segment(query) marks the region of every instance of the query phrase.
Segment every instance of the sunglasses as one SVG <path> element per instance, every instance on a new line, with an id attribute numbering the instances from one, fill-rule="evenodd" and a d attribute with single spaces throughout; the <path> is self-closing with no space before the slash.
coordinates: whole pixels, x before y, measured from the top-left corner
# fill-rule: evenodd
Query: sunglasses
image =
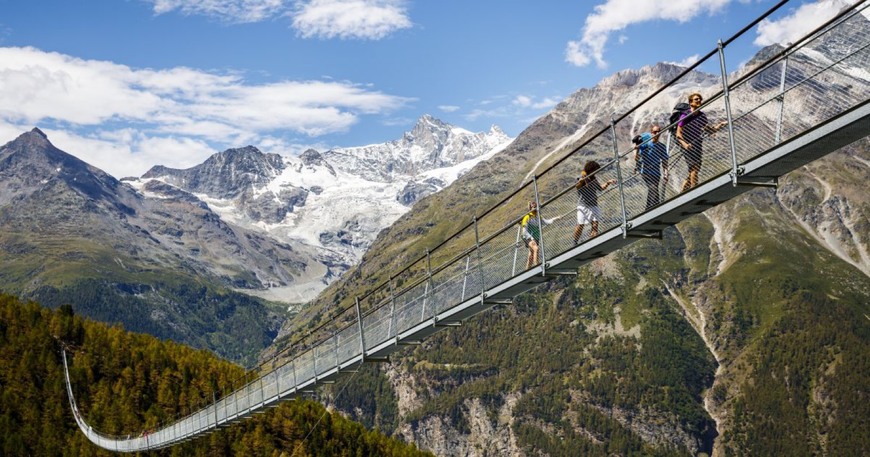
<path id="1" fill-rule="evenodd" d="M 696 98 L 693 98 L 689 101 L 693 101 L 702 102 L 702 99 L 698 97 L 694 97 Z"/>

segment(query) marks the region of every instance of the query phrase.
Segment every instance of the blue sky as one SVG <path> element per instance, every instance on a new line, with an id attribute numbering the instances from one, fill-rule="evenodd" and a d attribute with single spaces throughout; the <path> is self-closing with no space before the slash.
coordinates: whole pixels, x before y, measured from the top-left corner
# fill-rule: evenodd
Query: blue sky
<path id="1" fill-rule="evenodd" d="M 399 138 L 425 113 L 472 131 L 484 131 L 496 124 L 513 137 L 575 90 L 591 86 L 616 71 L 665 61 L 691 63 L 776 3 L 768 0 L 461 0 L 0 0 L 0 144 L 38 125 L 57 146 L 118 177 L 140 175 L 155 164 L 184 168 L 196 165 L 217 151 L 251 144 L 266 152 L 295 155 L 311 146 L 320 150 L 385 142 Z M 732 49 L 744 61 L 762 45 L 785 40 L 829 16 L 846 0 L 792 1 Z"/>

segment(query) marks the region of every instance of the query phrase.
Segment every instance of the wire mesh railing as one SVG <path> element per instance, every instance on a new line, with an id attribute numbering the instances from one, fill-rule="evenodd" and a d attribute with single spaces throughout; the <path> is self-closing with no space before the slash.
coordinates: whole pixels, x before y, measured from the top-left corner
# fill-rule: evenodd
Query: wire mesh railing
<path id="1" fill-rule="evenodd" d="M 361 364 L 381 347 L 397 344 L 439 324 L 439 318 L 471 300 L 483 301 L 487 291 L 530 271 L 546 276 L 548 261 L 591 242 L 604 233 L 620 227 L 625 237 L 634 219 L 682 195 L 692 183 L 691 175 L 696 172 L 698 185 L 721 176 L 730 176 L 736 186 L 743 164 L 837 116 L 867 102 L 870 95 L 870 22 L 867 18 L 868 1 L 860 1 L 791 46 L 768 48 L 769 59 L 737 66 L 728 62 L 727 45 L 745 37 L 748 26 L 619 118 L 600 120 L 601 130 L 565 154 L 551 166 L 441 244 L 372 289 L 296 345 L 293 354 L 238 388 L 203 400 L 202 408 L 195 412 L 138 437 L 112 436 L 96 432 L 85 422 L 76 405 L 68 370 L 66 381 L 71 406 L 78 425 L 92 442 L 106 449 L 128 452 L 162 448 L 243 418 L 285 398 L 294 397 Z M 683 100 L 700 86 L 710 93 L 696 110 L 706 114 L 706 126 L 692 125 L 693 117 L 671 123 L 661 108 Z M 638 151 L 660 141 L 667 157 L 655 180 L 649 180 L 648 171 L 634 166 Z M 527 203 L 535 203 L 539 212 L 532 217 L 539 229 L 534 235 L 520 225 Z M 631 139 L 638 125 L 659 127 L 662 133 L 632 145 Z M 717 76 L 689 71 L 702 66 L 722 69 Z M 601 167 L 582 176 L 581 171 L 593 159 Z M 590 201 L 595 204 L 594 223 L 587 219 Z M 532 241 L 540 249 L 537 257 L 529 254 Z M 781 2 L 752 26 L 786 2 Z M 651 206 L 649 192 L 657 192 Z M 739 69 L 729 74 L 729 65 Z"/>

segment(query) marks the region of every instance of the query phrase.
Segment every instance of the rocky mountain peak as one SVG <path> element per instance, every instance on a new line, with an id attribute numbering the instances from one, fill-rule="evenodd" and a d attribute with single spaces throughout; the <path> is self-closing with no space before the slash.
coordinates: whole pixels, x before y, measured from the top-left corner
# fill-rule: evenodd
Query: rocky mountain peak
<path id="1" fill-rule="evenodd" d="M 476 158 L 509 141 L 510 137 L 496 127 L 487 132 L 474 133 L 451 125 L 427 114 L 420 117 L 411 130 L 404 133 L 400 139 L 385 143 L 351 148 L 341 148 L 325 152 L 324 157 L 338 169 L 375 181 L 390 182 L 405 180 L 434 169 L 451 166 L 467 160 Z"/>
<path id="2" fill-rule="evenodd" d="M 0 172 L 13 172 L 28 175 L 33 179 L 43 180 L 54 177 L 67 178 L 71 181 L 82 178 L 86 175 L 94 175 L 99 179 L 113 184 L 116 180 L 100 170 L 89 165 L 76 157 L 58 149 L 50 142 L 46 134 L 37 127 L 23 134 L 0 148 Z"/>
<path id="3" fill-rule="evenodd" d="M 627 69 L 619 71 L 601 80 L 599 86 L 619 87 L 622 86 L 632 86 L 636 84 L 640 76 L 642 70 Z"/>
<path id="4" fill-rule="evenodd" d="M 316 150 L 312 148 L 309 148 L 302 153 L 299 157 L 304 165 L 309 166 L 322 165 L 324 162 L 323 156 Z"/>
<path id="5" fill-rule="evenodd" d="M 300 155 L 299 158 L 302 162 L 302 166 L 308 167 L 313 169 L 316 168 L 321 167 L 328 171 L 329 175 L 335 176 L 336 172 L 330 163 L 316 150 L 312 148 L 309 148 Z"/>
<path id="6" fill-rule="evenodd" d="M 667 83 L 676 77 L 685 70 L 685 67 L 667 62 L 660 62 L 653 65 L 645 66 L 638 69 L 630 69 L 622 70 L 602 79 L 595 87 L 611 89 L 620 88 L 630 88 L 639 84 L 650 85 L 659 85 Z"/>
<path id="7" fill-rule="evenodd" d="M 450 129 L 450 125 L 428 114 L 421 116 L 410 133 L 413 136 L 418 136 L 429 134 L 437 134 L 442 133 Z"/>
<path id="8" fill-rule="evenodd" d="M 35 127 L 29 132 L 30 134 L 39 135 L 37 136 L 44 138 L 42 139 L 48 140 L 48 138 L 46 134 L 37 127 Z"/>
<path id="9" fill-rule="evenodd" d="M 49 149 L 54 147 L 48 139 L 47 135 L 38 128 L 33 128 L 31 131 L 21 134 L 14 140 L 6 144 L 3 148 L 6 149 L 7 147 L 18 150 L 26 148 L 30 148 Z"/>
<path id="10" fill-rule="evenodd" d="M 232 148 L 213 155 L 202 165 L 205 167 L 213 167 L 235 172 L 239 171 L 260 174 L 269 174 L 274 175 L 283 168 L 283 162 L 281 158 L 278 154 L 265 154 L 255 147 L 250 145 L 240 148 Z"/>
<path id="11" fill-rule="evenodd" d="M 78 205 L 84 200 L 91 201 L 92 207 L 103 206 L 126 213 L 130 212 L 129 208 L 118 201 L 116 193 L 120 182 L 104 172 L 57 148 L 50 142 L 46 134 L 37 127 L 0 147 L 0 205 L 10 202 L 10 198 L 42 194 L 52 194 L 57 202 L 66 199 L 71 207 Z"/>
<path id="12" fill-rule="evenodd" d="M 234 198 L 249 190 L 253 186 L 263 186 L 279 175 L 285 166 L 279 154 L 265 154 L 252 145 L 247 147 L 229 149 L 211 156 L 203 163 L 194 167 L 182 170 L 159 166 L 154 167 L 141 177 L 145 179 L 160 179 L 168 183 L 194 193 L 203 193 L 220 198 Z"/>
<path id="13" fill-rule="evenodd" d="M 421 117 L 410 131 L 404 133 L 401 141 L 408 147 L 416 145 L 427 149 L 442 148 L 451 130 L 449 125 L 438 119 L 426 114 Z"/>
<path id="14" fill-rule="evenodd" d="M 503 136 L 507 138 L 507 135 L 500 127 L 496 125 L 492 125 L 489 131 L 490 134 L 499 136 Z"/>

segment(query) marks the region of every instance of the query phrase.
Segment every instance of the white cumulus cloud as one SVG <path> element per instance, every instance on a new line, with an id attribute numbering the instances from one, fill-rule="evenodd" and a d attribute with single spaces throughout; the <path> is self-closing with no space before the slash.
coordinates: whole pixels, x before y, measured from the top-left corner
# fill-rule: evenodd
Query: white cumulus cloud
<path id="1" fill-rule="evenodd" d="M 221 140 L 245 132 L 253 134 L 279 130 L 315 135 L 343 131 L 356 122 L 358 115 L 385 112 L 399 107 L 409 100 L 373 91 L 349 82 L 323 81 L 281 81 L 264 84 L 248 84 L 241 75 L 222 75 L 181 67 L 163 70 L 137 69 L 106 61 L 84 60 L 57 53 L 46 52 L 33 48 L 0 48 L 0 118 L 29 123 L 50 119 L 77 125 L 96 125 L 113 120 L 151 124 L 164 131 Z"/>
<path id="2" fill-rule="evenodd" d="M 40 126 L 48 132 L 55 127 L 54 135 L 71 144 L 86 146 L 94 151 L 94 157 L 103 159 L 122 150 L 130 158 L 151 154 L 147 162 L 178 166 L 179 157 L 174 153 L 190 146 L 202 152 L 206 143 L 221 146 L 256 143 L 264 138 L 303 134 L 312 137 L 345 131 L 358 122 L 360 116 L 392 112 L 412 100 L 379 92 L 358 84 L 335 81 L 280 81 L 261 84 L 248 83 L 241 74 L 220 74 L 182 67 L 163 69 L 138 69 L 107 61 L 87 60 L 34 48 L 0 47 L 0 132 L 27 126 Z M 118 163 L 95 163 L 99 168 L 119 167 Z M 173 151 L 165 156 L 175 161 L 161 161 L 160 151 Z"/>
<path id="3" fill-rule="evenodd" d="M 398 30 L 410 28 L 412 24 L 407 14 L 404 0 L 309 0 L 305 1 L 297 1 L 295 9 L 291 14 L 293 26 L 301 37 L 307 38 L 376 39 L 381 39 Z"/>
<path id="4" fill-rule="evenodd" d="M 586 66 L 594 61 L 599 68 L 606 68 L 607 64 L 604 55 L 606 46 L 612 34 L 623 30 L 630 25 L 656 20 L 667 20 L 681 22 L 686 22 L 701 14 L 712 14 L 717 12 L 733 0 L 684 0 L 679 2 L 671 0 L 606 0 L 606 2 L 595 6 L 593 13 L 586 18 L 580 40 L 567 42 L 565 60 L 575 66 Z M 619 42 L 626 41 L 620 37 Z"/>
<path id="5" fill-rule="evenodd" d="M 757 29 L 757 36 L 753 43 L 759 46 L 765 46 L 777 43 L 782 44 L 791 43 L 802 37 L 838 14 L 841 9 L 856 1 L 849 2 L 842 0 L 824 0 L 814 3 L 803 4 L 789 15 L 777 20 L 762 20 Z"/>

